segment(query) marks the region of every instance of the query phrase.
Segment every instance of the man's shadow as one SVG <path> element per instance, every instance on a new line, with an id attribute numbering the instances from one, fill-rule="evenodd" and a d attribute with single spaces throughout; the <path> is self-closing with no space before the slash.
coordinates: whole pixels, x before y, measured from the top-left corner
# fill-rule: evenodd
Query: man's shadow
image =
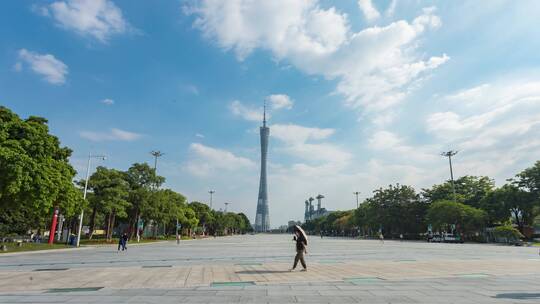
<path id="1" fill-rule="evenodd" d="M 498 294 L 493 298 L 512 299 L 517 299 L 521 300 L 532 299 L 540 299 L 540 293 L 504 293 L 502 294 Z"/>

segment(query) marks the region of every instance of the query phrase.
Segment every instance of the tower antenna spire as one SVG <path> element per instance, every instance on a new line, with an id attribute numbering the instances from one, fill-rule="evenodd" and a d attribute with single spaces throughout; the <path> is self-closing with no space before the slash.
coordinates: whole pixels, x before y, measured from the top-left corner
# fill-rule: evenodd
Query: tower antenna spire
<path id="1" fill-rule="evenodd" d="M 266 99 L 264 99 L 263 112 L 263 127 L 266 127 Z"/>

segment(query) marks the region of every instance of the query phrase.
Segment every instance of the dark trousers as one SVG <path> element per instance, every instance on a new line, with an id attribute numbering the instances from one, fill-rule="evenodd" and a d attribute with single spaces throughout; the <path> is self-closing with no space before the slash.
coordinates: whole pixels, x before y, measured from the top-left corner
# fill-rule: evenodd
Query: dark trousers
<path id="1" fill-rule="evenodd" d="M 122 241 L 119 242 L 118 247 L 118 252 L 121 248 L 123 250 L 121 251 L 127 250 L 126 244 L 127 242 L 122 240 Z"/>
<path id="2" fill-rule="evenodd" d="M 304 257 L 304 250 L 297 250 L 297 253 L 294 260 L 293 269 L 295 269 L 298 263 L 299 260 L 302 265 L 305 270 L 307 268 Z"/>

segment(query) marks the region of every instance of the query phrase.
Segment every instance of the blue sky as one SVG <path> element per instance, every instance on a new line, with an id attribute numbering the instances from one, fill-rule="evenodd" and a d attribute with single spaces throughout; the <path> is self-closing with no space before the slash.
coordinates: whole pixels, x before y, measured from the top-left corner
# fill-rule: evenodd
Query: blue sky
<path id="1" fill-rule="evenodd" d="M 352 208 L 356 203 L 352 191 L 361 191 L 363 198 L 379 187 L 398 182 L 421 189 L 448 179 L 447 163 L 438 153 L 449 149 L 460 150 L 455 160 L 455 175 L 487 175 L 494 178 L 498 185 L 538 159 L 540 112 L 540 22 L 537 17 L 540 7 L 539 1 L 353 1 L 300 0 L 296 1 L 110 1 L 3 1 L 0 16 L 0 102 L 22 116 L 37 115 L 49 118 L 50 130 L 74 151 L 71 161 L 82 177 L 88 152 L 107 154 L 106 166 L 125 170 L 134 162 L 152 162 L 150 150 L 163 150 L 157 171 L 167 178 L 166 186 L 187 195 L 190 200 L 208 201 L 208 189 L 216 190 L 214 206 L 221 209 L 227 201 L 231 210 L 245 213 L 253 220 L 255 214 L 259 173 L 259 130 L 263 100 L 267 99 L 270 113 L 269 194 L 272 227 L 303 217 L 303 201 L 310 196 L 326 195 L 323 205 L 331 210 Z"/>

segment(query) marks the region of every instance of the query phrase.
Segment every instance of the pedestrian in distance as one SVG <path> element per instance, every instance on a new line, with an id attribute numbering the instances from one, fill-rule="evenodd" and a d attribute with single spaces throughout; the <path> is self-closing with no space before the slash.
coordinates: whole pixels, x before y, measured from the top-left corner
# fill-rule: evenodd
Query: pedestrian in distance
<path id="1" fill-rule="evenodd" d="M 117 251 L 119 252 L 121 248 L 123 251 L 123 240 L 122 235 L 119 239 L 118 245 L 118 249 Z"/>
<path id="2" fill-rule="evenodd" d="M 127 243 L 129 238 L 128 237 L 127 233 L 124 233 L 122 236 L 123 243 L 123 247 L 122 250 L 127 250 Z"/>
<path id="3" fill-rule="evenodd" d="M 126 233 L 124 233 L 121 237 L 120 235 L 118 246 L 118 251 L 123 250 L 121 251 L 127 250 L 127 242 L 128 238 Z"/>
<path id="4" fill-rule="evenodd" d="M 300 271 L 307 271 L 307 266 L 304 257 L 305 254 L 307 254 L 307 237 L 304 231 L 300 226 L 296 225 L 294 227 L 294 235 L 293 239 L 296 243 L 296 255 L 294 261 L 293 267 L 289 270 L 291 271 L 295 270 L 299 260 L 303 267 L 304 268 Z"/>
<path id="5" fill-rule="evenodd" d="M 400 240 L 402 243 L 403 239 L 403 234 L 400 234 Z"/>
<path id="6" fill-rule="evenodd" d="M 382 232 L 379 233 L 379 238 L 382 244 L 383 243 L 384 245 L 384 236 Z"/>

